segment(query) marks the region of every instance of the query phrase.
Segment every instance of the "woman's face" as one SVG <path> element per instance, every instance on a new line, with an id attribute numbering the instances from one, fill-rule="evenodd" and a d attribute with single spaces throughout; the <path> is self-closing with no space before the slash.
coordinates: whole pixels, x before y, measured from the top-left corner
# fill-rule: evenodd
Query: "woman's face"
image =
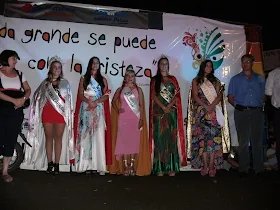
<path id="1" fill-rule="evenodd" d="M 60 62 L 56 62 L 52 63 L 52 67 L 51 65 L 52 70 L 52 74 L 54 78 L 57 78 L 61 75 L 62 71 L 62 66 Z"/>
<path id="2" fill-rule="evenodd" d="M 92 73 L 91 71 L 92 75 L 95 75 L 96 74 L 98 69 L 99 69 L 100 65 L 99 60 L 96 58 L 93 59 L 92 68 Z"/>
<path id="3" fill-rule="evenodd" d="M 16 56 L 12 56 L 8 58 L 8 63 L 11 68 L 15 68 L 15 66 L 17 62 L 17 60 L 18 60 Z"/>
<path id="4" fill-rule="evenodd" d="M 159 68 L 162 74 L 163 73 L 168 73 L 169 67 L 168 60 L 166 59 L 161 59 L 159 64 Z"/>
<path id="5" fill-rule="evenodd" d="M 204 71 L 207 76 L 209 74 L 213 71 L 212 64 L 211 62 L 207 62 L 206 65 L 206 66 Z"/>
<path id="6" fill-rule="evenodd" d="M 134 84 L 135 82 L 135 74 L 133 72 L 129 72 L 125 74 L 125 80 L 127 84 Z"/>

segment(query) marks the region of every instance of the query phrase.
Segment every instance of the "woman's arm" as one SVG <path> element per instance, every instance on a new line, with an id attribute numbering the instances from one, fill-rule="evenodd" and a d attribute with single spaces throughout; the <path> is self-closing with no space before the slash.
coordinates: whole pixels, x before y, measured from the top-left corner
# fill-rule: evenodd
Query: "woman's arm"
<path id="1" fill-rule="evenodd" d="M 119 110 L 116 104 L 116 102 L 119 98 L 120 96 L 120 92 L 121 88 L 118 88 L 115 93 L 112 100 L 112 106 L 117 112 Z"/>
<path id="2" fill-rule="evenodd" d="M 198 84 L 196 79 L 193 79 L 192 84 L 192 97 L 197 103 L 205 108 L 208 106 L 208 105 L 203 102 L 198 95 Z"/>
<path id="3" fill-rule="evenodd" d="M 29 98 L 31 94 L 31 89 L 28 82 L 26 81 L 24 82 L 23 83 L 23 87 L 25 91 L 25 96 L 24 94 L 25 100 Z"/>
<path id="4" fill-rule="evenodd" d="M 103 79 L 104 85 L 102 98 L 101 96 L 100 98 L 94 101 L 97 103 L 101 103 L 109 99 L 109 96 L 106 94 L 108 90 L 108 84 L 106 79 L 104 77 Z"/>
<path id="5" fill-rule="evenodd" d="M 89 99 L 84 96 L 84 85 L 83 87 L 84 81 L 84 77 L 81 77 L 79 84 L 78 93 L 79 96 L 81 100 L 87 103 L 91 102 L 90 101 Z"/>
<path id="6" fill-rule="evenodd" d="M 221 91 L 221 85 L 220 81 L 217 80 L 215 87 L 216 86 L 215 88 L 217 93 L 217 97 L 215 99 L 211 104 L 211 106 L 215 107 L 218 103 L 221 103 L 219 102 L 223 99 L 222 98 L 223 91 Z"/>
<path id="7" fill-rule="evenodd" d="M 139 99 L 140 116 L 140 120 L 143 120 L 144 118 L 144 117 L 145 109 L 144 111 L 145 105 L 144 94 L 142 88 L 138 87 Z"/>
<path id="8" fill-rule="evenodd" d="M 166 110 L 166 108 L 163 103 L 161 103 L 160 99 L 159 101 L 157 94 L 156 96 L 155 88 L 153 88 L 151 95 L 152 93 L 152 100 L 160 107 L 164 110 L 165 108 Z M 152 79 L 151 84 L 152 87 L 156 86 L 155 85 L 155 81 L 156 80 Z"/>

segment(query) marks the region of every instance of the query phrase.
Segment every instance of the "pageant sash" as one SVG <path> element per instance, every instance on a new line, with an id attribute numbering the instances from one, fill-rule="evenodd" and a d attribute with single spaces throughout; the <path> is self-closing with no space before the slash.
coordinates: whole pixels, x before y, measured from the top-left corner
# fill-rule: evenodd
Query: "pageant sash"
<path id="1" fill-rule="evenodd" d="M 205 78 L 204 82 L 200 86 L 205 96 L 209 102 L 210 103 L 212 103 L 215 99 L 217 97 L 217 93 L 215 88 L 211 82 L 207 79 Z M 221 104 L 220 103 L 215 106 L 215 108 L 217 121 L 219 125 L 223 127 L 225 124 L 225 119 L 222 110 Z"/>
<path id="2" fill-rule="evenodd" d="M 48 99 L 51 104 L 56 110 L 57 111 L 63 116 L 65 117 L 65 105 L 63 101 L 59 96 L 57 92 L 55 90 L 51 84 L 46 88 L 46 93 L 47 93 L 46 95 Z"/>
<path id="3" fill-rule="evenodd" d="M 136 98 L 132 91 L 128 87 L 124 87 L 123 90 L 124 97 L 127 103 L 131 109 L 135 114 L 138 118 L 140 118 L 140 114 L 139 103 Z"/>
<path id="4" fill-rule="evenodd" d="M 102 98 L 102 91 L 101 87 L 97 81 L 92 77 L 91 77 L 90 81 L 90 85 L 93 91 L 96 95 L 95 95 L 98 100 L 101 96 Z"/>
<path id="5" fill-rule="evenodd" d="M 160 93 L 161 97 L 167 101 L 169 104 L 173 98 L 173 94 L 162 84 L 161 83 L 161 88 Z"/>

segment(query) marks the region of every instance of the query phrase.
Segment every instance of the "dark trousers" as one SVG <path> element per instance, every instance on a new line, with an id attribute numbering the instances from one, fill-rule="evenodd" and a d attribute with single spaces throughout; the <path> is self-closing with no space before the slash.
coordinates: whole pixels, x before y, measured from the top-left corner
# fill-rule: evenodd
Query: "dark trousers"
<path id="1" fill-rule="evenodd" d="M 9 157 L 13 156 L 14 151 L 16 142 L 17 142 L 18 134 L 20 133 L 23 120 L 24 117 L 22 108 L 17 110 L 13 110 L 10 112 L 0 110 L 0 154 L 4 156 L 5 157 Z"/>
<path id="2" fill-rule="evenodd" d="M 276 155 L 278 163 L 278 170 L 280 170 L 280 107 L 279 109 L 275 108 L 273 108 L 274 117 L 273 121 L 274 119 L 274 132 L 276 143 Z"/>
<path id="3" fill-rule="evenodd" d="M 263 162 L 263 149 L 262 145 L 264 126 L 264 114 L 261 109 L 257 108 L 258 109 L 252 109 L 240 111 L 235 109 L 234 114 L 235 123 L 238 137 L 239 145 L 238 151 L 239 159 L 239 171 L 247 173 L 250 167 L 249 141 L 251 140 L 252 155 L 253 163 L 253 168 L 256 173 L 262 172 L 264 163 Z"/>

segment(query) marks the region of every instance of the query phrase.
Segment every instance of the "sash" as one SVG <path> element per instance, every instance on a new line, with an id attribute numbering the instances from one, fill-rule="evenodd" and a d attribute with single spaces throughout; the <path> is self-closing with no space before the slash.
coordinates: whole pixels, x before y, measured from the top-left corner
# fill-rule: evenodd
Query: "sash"
<path id="1" fill-rule="evenodd" d="M 171 92 L 162 84 L 161 83 L 161 88 L 160 93 L 161 97 L 167 101 L 169 104 L 175 95 L 173 96 Z"/>
<path id="2" fill-rule="evenodd" d="M 131 109 L 135 114 L 138 118 L 140 118 L 140 114 L 139 103 L 136 98 L 132 91 L 128 87 L 124 87 L 123 90 L 124 97 L 127 103 Z"/>
<path id="3" fill-rule="evenodd" d="M 46 96 L 51 104 L 56 110 L 57 111 L 65 118 L 65 104 L 61 98 L 60 98 L 58 94 L 55 90 L 51 84 L 46 88 Z"/>
<path id="4" fill-rule="evenodd" d="M 213 85 L 209 80 L 205 78 L 204 83 L 200 85 L 200 87 L 202 90 L 205 96 L 209 102 L 210 103 L 212 103 L 214 101 L 217 96 L 217 94 L 216 90 Z M 225 118 L 223 114 L 221 105 L 220 103 L 215 106 L 216 116 L 218 124 L 222 127 L 224 127 L 225 123 Z"/>
<path id="5" fill-rule="evenodd" d="M 92 77 L 91 77 L 90 81 L 90 85 L 93 91 L 96 95 L 95 95 L 98 100 L 101 96 L 102 98 L 102 91 L 101 87 L 97 81 Z"/>

